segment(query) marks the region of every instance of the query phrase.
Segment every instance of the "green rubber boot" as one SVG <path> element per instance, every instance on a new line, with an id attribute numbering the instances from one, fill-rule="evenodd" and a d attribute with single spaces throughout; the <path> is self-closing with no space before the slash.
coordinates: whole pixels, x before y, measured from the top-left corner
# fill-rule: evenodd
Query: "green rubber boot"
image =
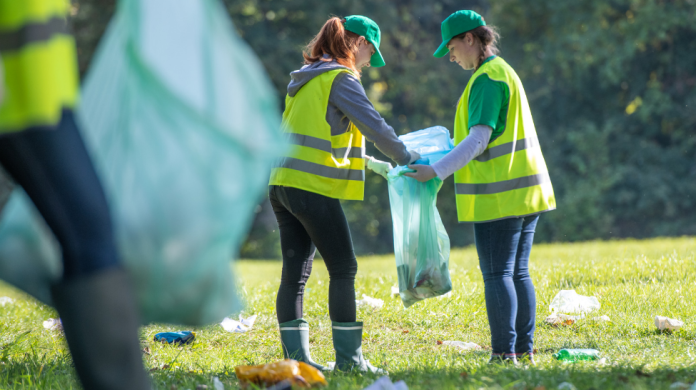
<path id="1" fill-rule="evenodd" d="M 336 361 L 335 370 L 342 371 L 350 371 L 355 370 L 364 373 L 368 372 L 370 373 L 383 375 L 388 373 L 386 371 L 373 366 L 363 357 L 361 348 L 362 340 L 363 322 L 332 322 L 333 343 L 336 353 Z"/>
<path id="2" fill-rule="evenodd" d="M 322 371 L 327 371 L 328 369 L 312 360 L 309 349 L 309 326 L 306 320 L 301 318 L 296 320 L 286 322 L 279 324 L 281 341 L 282 345 L 283 353 L 285 359 L 292 359 L 306 363 Z"/>

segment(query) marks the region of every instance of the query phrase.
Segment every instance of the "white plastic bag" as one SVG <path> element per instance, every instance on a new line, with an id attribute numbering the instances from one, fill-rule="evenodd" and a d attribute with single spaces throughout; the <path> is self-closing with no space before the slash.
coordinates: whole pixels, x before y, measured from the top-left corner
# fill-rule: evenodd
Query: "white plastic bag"
<path id="1" fill-rule="evenodd" d="M 575 314 L 583 314 L 595 310 L 600 309 L 601 305 L 596 297 L 589 297 L 580 295 L 575 292 L 575 290 L 561 290 L 553 299 L 549 306 L 551 313 Z"/>

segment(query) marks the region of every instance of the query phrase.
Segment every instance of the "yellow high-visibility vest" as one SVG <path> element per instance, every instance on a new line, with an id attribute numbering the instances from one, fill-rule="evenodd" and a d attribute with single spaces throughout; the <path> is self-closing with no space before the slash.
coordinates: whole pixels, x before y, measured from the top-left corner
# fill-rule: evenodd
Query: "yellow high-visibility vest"
<path id="1" fill-rule="evenodd" d="M 73 38 L 68 31 L 66 16 L 70 6 L 69 0 L 0 0 L 0 55 L 4 72 L 4 81 L 5 89 L 3 98 L 0 102 L 0 133 L 19 131 L 34 126 L 54 126 L 60 121 L 62 108 L 74 108 L 78 98 L 79 75 L 77 65 L 75 44 Z"/>
<path id="2" fill-rule="evenodd" d="M 490 143 L 484 152 L 454 174 L 458 221 L 463 222 L 488 222 L 513 217 L 521 217 L 555 209 L 556 205 L 553 189 L 545 162 L 540 148 L 527 99 L 520 79 L 511 67 L 499 56 L 479 67 L 470 79 L 457 108 L 454 133 L 456 145 L 469 135 L 468 112 L 470 89 L 477 77 L 486 74 L 492 80 L 505 83 L 509 90 L 509 101 L 505 129 L 501 135 Z"/>
<path id="3" fill-rule="evenodd" d="M 323 195 L 331 198 L 353 200 L 363 200 L 364 195 L 365 165 L 365 144 L 364 137 L 352 122 L 347 132 L 337 135 L 331 135 L 331 128 L 325 118 L 332 84 L 337 75 L 348 70 L 340 69 L 324 73 L 314 78 L 302 87 L 294 97 L 286 96 L 286 108 L 283 114 L 283 130 L 292 145 L 289 151 L 272 170 L 269 185 L 276 185 L 292 187 Z"/>

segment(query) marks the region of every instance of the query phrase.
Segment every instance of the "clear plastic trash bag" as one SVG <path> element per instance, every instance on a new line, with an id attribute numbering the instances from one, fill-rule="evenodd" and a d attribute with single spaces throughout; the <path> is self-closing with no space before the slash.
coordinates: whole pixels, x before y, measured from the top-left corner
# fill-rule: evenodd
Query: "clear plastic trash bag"
<path id="1" fill-rule="evenodd" d="M 436 206 L 437 194 L 443 183 L 438 177 L 424 183 L 402 175 L 411 170 L 404 166 L 397 166 L 388 173 L 388 182 L 391 213 L 393 222 L 394 246 L 399 284 L 399 293 L 405 308 L 421 300 L 446 294 L 452 289 L 448 268 L 450 252 L 450 241 Z M 454 147 L 447 128 L 437 126 L 410 133 L 399 137 L 409 150 L 414 150 L 421 155 L 421 160 L 415 163 L 433 163 L 439 160 Z"/>
<path id="2" fill-rule="evenodd" d="M 195 325 L 217 322 L 241 308 L 230 264 L 246 234 L 255 206 L 266 187 L 271 164 L 284 151 L 277 100 L 263 67 L 249 47 L 238 37 L 225 9 L 218 0 L 178 1 L 174 7 L 169 0 L 121 0 L 116 13 L 102 40 L 85 82 L 79 116 L 82 131 L 110 203 L 121 259 L 134 277 L 143 322 L 165 322 Z M 23 289 L 43 302 L 50 303 L 49 286 L 60 278 L 62 271 L 59 246 L 27 196 L 19 189 L 12 195 L 0 227 L 0 277 Z"/>

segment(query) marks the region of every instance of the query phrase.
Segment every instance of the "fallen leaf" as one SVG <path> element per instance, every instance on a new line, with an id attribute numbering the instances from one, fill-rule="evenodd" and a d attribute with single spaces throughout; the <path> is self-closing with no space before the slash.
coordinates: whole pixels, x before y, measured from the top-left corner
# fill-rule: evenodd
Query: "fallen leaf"
<path id="1" fill-rule="evenodd" d="M 403 333 L 406 334 L 410 332 L 409 330 L 403 330 L 402 334 Z"/>
<path id="2" fill-rule="evenodd" d="M 443 343 L 443 341 L 439 340 L 436 341 L 437 345 L 442 345 Z"/>
<path id="3" fill-rule="evenodd" d="M 461 372 L 460 375 L 461 378 L 466 379 L 468 377 L 468 373 L 466 372 Z"/>
<path id="4" fill-rule="evenodd" d="M 544 386 L 538 386 L 533 389 L 535 390 L 546 390 L 546 387 Z"/>

